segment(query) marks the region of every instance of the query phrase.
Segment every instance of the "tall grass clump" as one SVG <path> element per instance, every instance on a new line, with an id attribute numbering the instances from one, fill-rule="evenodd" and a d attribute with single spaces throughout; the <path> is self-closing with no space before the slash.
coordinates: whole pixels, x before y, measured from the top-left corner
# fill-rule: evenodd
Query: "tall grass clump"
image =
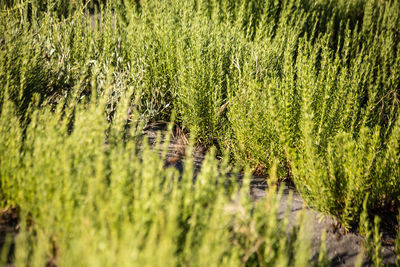
<path id="1" fill-rule="evenodd" d="M 64 104 L 62 100 L 54 109 L 44 106 L 33 106 L 31 112 L 31 120 L 28 126 L 23 127 L 18 117 L 18 109 L 6 90 L 3 100 L 0 121 L 0 192 L 3 206 L 18 206 L 20 229 L 15 241 L 15 256 L 13 262 L 16 266 L 30 265 L 34 266 L 51 265 L 67 266 L 152 265 L 209 265 L 218 266 L 289 265 L 308 266 L 310 262 L 310 244 L 305 235 L 307 230 L 304 223 L 289 228 L 287 219 L 278 219 L 279 198 L 275 193 L 277 189 L 271 184 L 267 198 L 253 204 L 248 195 L 250 177 L 246 176 L 241 187 L 234 179 L 227 185 L 227 173 L 221 172 L 212 152 L 207 155 L 200 172 L 193 181 L 193 162 L 190 149 L 187 153 L 185 168 L 182 174 L 172 167 L 165 168 L 164 161 L 157 152 L 150 149 L 145 139 L 139 146 L 137 127 L 131 124 L 128 134 L 125 126 L 129 112 L 130 100 L 135 88 L 125 91 L 115 109 L 115 115 L 111 125 L 107 117 L 108 102 L 114 89 L 105 87 L 103 95 L 93 90 L 90 100 L 81 102 L 72 107 L 74 118 L 71 130 L 69 117 L 63 115 Z M 139 114 L 131 113 L 131 121 L 137 121 Z M 275 172 L 271 171 L 271 179 L 276 180 Z"/>
<path id="2" fill-rule="evenodd" d="M 348 4 L 328 1 L 312 4 L 305 1 L 286 1 L 275 20 L 271 20 L 268 9 L 263 15 L 254 41 L 250 42 L 245 55 L 236 53 L 231 67 L 236 73 L 229 83 L 229 104 L 228 117 L 231 127 L 230 137 L 235 157 L 238 162 L 251 162 L 254 166 L 268 169 L 273 158 L 279 158 L 282 176 L 292 177 L 303 196 L 310 204 L 321 210 L 338 217 L 346 227 L 358 220 L 365 192 L 372 192 L 367 205 L 370 210 L 398 206 L 399 188 L 398 180 L 399 152 L 397 129 L 399 108 L 399 36 L 395 29 L 399 28 L 399 4 L 395 2 L 354 1 Z"/>
<path id="3" fill-rule="evenodd" d="M 398 68 L 400 57 L 397 52 L 399 41 L 392 41 L 397 38 L 387 29 L 399 25 L 399 19 L 385 20 L 389 24 L 381 30 L 387 35 L 387 42 L 374 37 L 375 33 L 367 31 L 351 31 L 348 23 L 345 27 L 343 41 L 336 51 L 330 51 L 327 45 L 315 46 L 305 43 L 303 52 L 297 58 L 299 86 L 303 90 L 300 122 L 301 144 L 295 152 L 293 158 L 294 180 L 305 198 L 320 209 L 336 216 L 347 226 L 358 220 L 365 194 L 370 193 L 367 208 L 378 210 L 386 207 L 395 207 L 399 205 L 399 135 Z M 371 20 L 384 20 L 392 16 L 392 12 L 399 9 L 398 3 L 388 3 L 387 6 L 377 6 L 382 11 Z M 321 70 L 313 69 L 312 65 L 316 54 L 320 56 L 319 62 Z M 359 44 L 354 48 L 359 40 L 371 40 L 371 46 Z M 391 62 L 391 67 L 385 67 L 383 62 Z M 320 198 L 322 192 L 328 197 Z M 329 36 L 321 40 L 329 41 Z"/>
<path id="4" fill-rule="evenodd" d="M 271 34 L 267 37 L 261 37 L 247 48 L 243 53 L 237 53 L 234 57 L 231 69 L 235 74 L 229 83 L 229 104 L 228 119 L 231 125 L 232 141 L 232 149 L 238 163 L 246 164 L 246 162 L 265 170 L 269 168 L 273 158 L 279 158 L 279 170 L 280 176 L 287 176 L 289 171 L 284 149 L 288 146 L 294 147 L 298 139 L 298 126 L 300 101 L 295 84 L 295 80 L 293 57 L 296 50 L 298 38 L 305 21 L 300 13 L 296 18 L 287 22 L 286 17 L 276 23 L 282 26 L 276 30 L 276 24 L 267 24 L 262 27 L 263 32 Z M 294 28 L 282 28 L 289 23 Z M 298 13 L 293 13 L 294 18 Z M 275 32 L 273 37 L 271 32 Z"/>
<path id="5" fill-rule="evenodd" d="M 367 209 L 367 205 L 368 193 L 363 202 L 362 213 L 361 211 L 360 217 L 359 228 L 360 232 L 365 238 L 362 251 L 365 250 L 370 257 L 374 266 L 383 266 L 381 254 L 381 249 L 382 245 L 381 243 L 382 235 L 379 230 L 380 224 L 381 219 L 377 216 L 375 216 L 373 225 L 369 222 Z M 362 258 L 362 253 L 358 256 Z"/>
<path id="6" fill-rule="evenodd" d="M 139 97 L 143 95 L 143 102 L 136 103 L 142 119 L 146 121 L 167 117 L 164 113 L 170 102 L 164 103 L 159 102 L 164 98 L 164 93 L 161 87 L 153 88 L 152 79 L 145 67 L 148 62 L 141 60 L 149 51 L 136 51 L 132 48 L 140 44 L 139 39 L 132 43 L 129 36 L 138 36 L 131 27 L 126 27 L 126 18 L 122 13 L 120 5 L 110 3 L 98 5 L 88 5 L 95 8 L 91 9 L 79 2 L 71 1 L 66 8 L 67 15 L 59 17 L 59 13 L 63 10 L 56 2 L 50 1 L 44 6 L 24 1 L 9 8 L 2 5 L 1 16 L 2 33 L 1 42 L 1 83 L 10 87 L 9 93 L 12 99 L 17 105 L 21 118 L 29 117 L 28 107 L 36 94 L 40 104 L 47 103 L 52 105 L 63 99 L 73 98 L 75 102 L 90 97 L 94 85 L 99 90 L 103 88 L 107 76 L 114 77 L 110 82 L 114 89 L 108 104 L 109 120 L 113 115 L 113 109 L 122 94 L 129 87 L 135 87 L 135 96 Z M 151 87 L 152 94 L 147 93 Z"/>

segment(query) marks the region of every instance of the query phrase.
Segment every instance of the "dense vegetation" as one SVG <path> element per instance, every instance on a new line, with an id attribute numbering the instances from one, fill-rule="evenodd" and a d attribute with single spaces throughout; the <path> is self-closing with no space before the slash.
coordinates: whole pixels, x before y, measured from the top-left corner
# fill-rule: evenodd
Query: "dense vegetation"
<path id="1" fill-rule="evenodd" d="M 244 0 L 132 1 L 88 2 L 76 1 L 0 1 L 0 195 L 3 206 L 17 206 L 26 225 L 17 241 L 16 261 L 23 265 L 29 260 L 39 265 L 57 254 L 62 265 L 72 265 L 83 258 L 82 265 L 97 265 L 97 260 L 107 265 L 129 259 L 140 264 L 157 260 L 179 265 L 196 264 L 249 264 L 307 260 L 306 252 L 301 258 L 286 254 L 288 246 L 296 247 L 297 242 L 284 237 L 285 225 L 270 233 L 277 221 L 274 200 L 268 199 L 252 209 L 249 202 L 232 214 L 223 212 L 235 197 L 235 185 L 225 187 L 219 181 L 226 175 L 210 157 L 193 189 L 190 181 L 193 170 L 186 169 L 181 182 L 177 184 L 178 174 L 171 169 L 163 170 L 163 161 L 147 149 L 137 152 L 138 135 L 142 126 L 152 121 L 173 119 L 189 131 L 195 141 L 209 147 L 215 146 L 239 167 L 249 166 L 267 174 L 275 166 L 278 179 L 291 179 L 309 205 L 338 218 L 347 229 L 365 221 L 362 205 L 371 214 L 377 211 L 397 212 L 400 202 L 400 2 L 395 0 L 288 0 L 274 1 Z M 250 247 L 260 236 L 264 236 L 259 247 Z M 238 202 L 246 202 L 243 195 Z"/>

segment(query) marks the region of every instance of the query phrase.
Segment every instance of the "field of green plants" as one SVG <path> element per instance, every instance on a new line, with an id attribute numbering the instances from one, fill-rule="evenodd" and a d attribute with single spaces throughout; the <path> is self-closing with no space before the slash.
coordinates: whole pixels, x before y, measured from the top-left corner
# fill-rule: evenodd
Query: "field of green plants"
<path id="1" fill-rule="evenodd" d="M 296 226 L 288 227 L 288 220 L 277 215 L 276 180 L 292 181 L 310 207 L 336 218 L 347 230 L 358 231 L 369 239 L 375 239 L 375 245 L 366 245 L 371 252 L 379 246 L 378 218 L 399 217 L 400 203 L 400 0 L 131 0 L 116 1 L 48 0 L 0 0 L 0 208 L 16 208 L 21 228 L 15 240 L 7 238 L 0 254 L 0 265 L 10 261 L 17 266 L 146 266 L 288 266 L 327 265 L 324 245 L 316 259 L 311 259 L 310 242 L 305 230 L 304 217 Z M 171 122 L 186 130 L 192 142 L 210 149 L 200 173 L 194 182 L 191 152 L 189 148 L 183 175 L 172 167 L 165 168 L 164 159 L 141 139 L 142 128 L 154 121 Z M 255 204 L 247 197 L 251 171 L 267 175 L 269 185 L 267 197 Z M 242 185 L 227 177 L 242 170 L 247 170 Z M 397 236 L 396 254 L 400 256 L 400 235 Z M 377 251 L 373 258 L 376 265 L 381 264 Z M 371 237 L 375 220 L 375 235 Z"/>

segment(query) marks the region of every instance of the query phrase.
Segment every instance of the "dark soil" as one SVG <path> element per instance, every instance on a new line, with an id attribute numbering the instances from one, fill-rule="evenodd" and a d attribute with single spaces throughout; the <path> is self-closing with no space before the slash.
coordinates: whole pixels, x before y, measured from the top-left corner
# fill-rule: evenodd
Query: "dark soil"
<path id="1" fill-rule="evenodd" d="M 6 264 L 9 265 L 13 262 L 15 246 L 15 238 L 19 230 L 18 219 L 18 210 L 15 208 L 7 208 L 0 211 L 0 250 L 2 255 L 4 249 L 8 250 L 7 255 Z"/>

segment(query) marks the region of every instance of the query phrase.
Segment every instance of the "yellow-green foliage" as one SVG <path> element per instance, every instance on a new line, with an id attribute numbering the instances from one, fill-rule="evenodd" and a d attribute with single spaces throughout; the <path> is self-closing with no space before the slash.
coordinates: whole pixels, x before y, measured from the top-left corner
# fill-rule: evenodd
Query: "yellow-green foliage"
<path id="1" fill-rule="evenodd" d="M 222 151 L 227 147 L 236 164 L 242 167 L 249 165 L 268 170 L 276 158 L 278 177 L 289 176 L 310 205 L 338 217 L 347 228 L 359 220 L 363 200 L 366 193 L 371 193 L 367 205 L 368 210 L 386 207 L 397 208 L 400 201 L 400 143 L 399 101 L 400 75 L 400 1 L 360 0 L 259 0 L 131 1 L 91 1 L 83 5 L 81 1 L 0 1 L 0 103 L 3 135 L 0 147 L 2 155 L 0 172 L 3 179 L 1 193 L 8 204 L 32 203 L 32 195 L 19 193 L 21 182 L 32 179 L 31 183 L 23 183 L 33 193 L 38 186 L 54 186 L 49 179 L 43 184 L 39 181 L 49 176 L 72 177 L 104 177 L 109 183 L 114 169 L 122 171 L 110 157 L 128 153 L 119 151 L 127 147 L 138 122 L 145 123 L 152 120 L 169 120 L 173 109 L 177 110 L 177 123 L 190 130 L 196 140 L 206 145 L 215 144 Z M 80 187 L 72 179 L 65 184 L 90 197 L 90 178 Z M 70 170 L 53 163 L 57 154 L 63 155 L 62 161 Z M 30 213 L 41 213 L 42 207 L 33 204 Z M 43 167 L 36 166 L 37 154 L 47 154 L 37 163 Z M 51 200 L 51 190 L 40 197 Z M 82 155 L 81 149 L 87 149 L 88 158 Z M 104 106 L 103 111 L 93 106 Z"/>
<path id="2" fill-rule="evenodd" d="M 381 254 L 381 247 L 382 247 L 381 243 L 382 235 L 379 230 L 380 218 L 375 216 L 372 230 L 371 225 L 368 218 L 367 205 L 368 193 L 363 202 L 362 207 L 362 211 L 360 215 L 359 230 L 360 232 L 365 238 L 362 249 L 359 256 L 360 260 L 363 256 L 363 252 L 367 252 L 371 258 L 372 262 L 374 266 L 383 266 L 382 258 L 380 254 Z"/>
<path id="3" fill-rule="evenodd" d="M 32 108 L 30 122 L 24 131 L 17 116 L 18 110 L 5 91 L 0 120 L 0 194 L 3 205 L 19 207 L 20 230 L 15 242 L 15 266 L 43 266 L 50 262 L 59 266 L 159 266 L 163 265 L 172 266 L 248 266 L 287 265 L 308 266 L 310 258 L 310 241 L 306 236 L 305 223 L 289 228 L 287 219 L 278 219 L 279 198 L 276 193 L 276 187 L 271 184 L 267 198 L 254 204 L 248 194 L 250 176 L 246 176 L 241 187 L 219 169 L 212 150 L 207 156 L 200 172 L 193 181 L 193 162 L 190 149 L 187 153 L 186 165 L 182 175 L 174 168 L 164 168 L 164 160 L 144 142 L 139 150 L 135 124 L 127 135 L 124 125 L 129 111 L 129 101 L 132 90 L 124 93 L 115 109 L 115 118 L 110 126 L 106 111 L 111 94 L 107 89 L 102 97 L 94 92 L 90 100 L 73 105 L 74 120 L 72 130 L 69 125 L 69 117 L 63 114 L 71 112 L 63 101 L 53 110 L 49 107 Z M 270 178 L 276 177 L 273 170 Z M 225 173 L 230 168 L 224 167 Z"/>

